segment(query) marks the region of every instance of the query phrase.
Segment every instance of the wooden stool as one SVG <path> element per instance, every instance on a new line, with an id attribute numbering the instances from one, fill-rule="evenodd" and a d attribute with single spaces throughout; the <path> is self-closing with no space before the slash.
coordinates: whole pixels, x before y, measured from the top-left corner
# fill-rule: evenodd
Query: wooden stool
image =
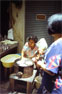
<path id="1" fill-rule="evenodd" d="M 34 80 L 36 76 L 37 70 L 33 70 L 33 75 L 31 77 L 25 78 L 18 78 L 16 75 L 16 73 L 10 75 L 10 87 L 11 91 L 14 91 L 15 89 L 16 84 L 15 86 L 15 80 L 18 80 L 19 82 L 23 82 L 21 83 L 23 84 L 19 84 L 22 85 L 24 84 L 22 83 L 25 82 L 26 82 L 26 85 L 24 85 L 26 87 L 26 90 L 27 94 L 31 94 L 32 93 L 33 85 Z M 19 87 L 21 88 L 22 86 Z M 24 88 L 22 88 L 22 89 L 23 89 Z"/>

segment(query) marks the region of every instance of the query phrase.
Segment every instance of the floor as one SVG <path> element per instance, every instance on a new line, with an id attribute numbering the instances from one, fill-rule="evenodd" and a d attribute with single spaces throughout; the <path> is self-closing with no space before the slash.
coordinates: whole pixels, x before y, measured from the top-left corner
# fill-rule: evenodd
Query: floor
<path id="1" fill-rule="evenodd" d="M 0 94 L 8 94 L 9 90 L 8 86 L 9 88 L 9 81 L 1 81 L 0 84 Z"/>
<path id="2" fill-rule="evenodd" d="M 9 81 L 1 81 L 0 84 L 0 94 L 25 94 L 27 93 L 16 92 L 18 91 L 11 92 L 9 86 Z M 37 94 L 37 89 L 35 87 L 32 92 L 32 94 Z"/>

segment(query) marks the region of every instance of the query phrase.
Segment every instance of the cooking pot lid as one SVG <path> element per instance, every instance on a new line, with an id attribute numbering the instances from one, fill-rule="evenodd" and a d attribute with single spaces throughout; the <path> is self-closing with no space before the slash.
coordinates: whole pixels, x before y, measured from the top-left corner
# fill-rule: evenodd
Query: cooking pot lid
<path id="1" fill-rule="evenodd" d="M 18 66 L 25 67 L 34 65 L 33 61 L 31 59 L 27 58 L 22 58 L 22 59 L 16 62 Z"/>

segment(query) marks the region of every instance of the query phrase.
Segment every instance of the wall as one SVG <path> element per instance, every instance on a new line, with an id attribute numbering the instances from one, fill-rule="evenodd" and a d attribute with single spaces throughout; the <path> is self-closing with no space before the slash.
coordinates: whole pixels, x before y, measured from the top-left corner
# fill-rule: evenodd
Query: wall
<path id="1" fill-rule="evenodd" d="M 25 20 L 26 23 L 25 28 L 26 39 L 29 35 L 33 34 L 37 36 L 38 38 L 39 39 L 44 37 L 47 41 L 48 45 L 49 45 L 53 42 L 53 38 L 52 37 L 48 35 L 47 28 L 47 21 L 48 17 L 52 15 L 53 14 L 61 12 L 61 4 L 60 0 L 46 0 L 42 1 L 44 0 L 38 0 L 40 1 L 36 0 L 37 1 L 33 0 L 32 1 L 30 0 L 28 1 L 26 1 L 25 12 L 26 13 L 25 16 L 26 14 L 25 18 L 26 22 Z M 46 19 L 44 20 L 37 20 L 36 18 L 36 14 L 45 14 L 46 15 Z"/>
<path id="2" fill-rule="evenodd" d="M 14 35 L 14 39 L 18 41 L 19 42 L 18 51 L 20 53 L 23 46 L 25 42 L 25 40 L 27 37 L 28 36 L 33 33 L 34 34 L 36 34 L 40 40 L 41 37 L 45 37 L 48 43 L 49 46 L 51 44 L 53 40 L 52 37 L 49 36 L 47 32 L 47 20 L 49 16 L 55 13 L 60 12 L 61 12 L 61 2 L 57 2 L 58 1 L 59 1 L 61 0 L 50 0 L 53 2 L 49 2 L 49 0 L 26 0 L 26 3 L 25 0 L 23 0 L 22 8 L 20 9 L 16 8 L 14 4 L 12 4 L 12 15 L 11 13 L 13 22 Z M 46 14 L 46 20 L 44 21 L 40 21 L 36 20 L 36 14 Z M 55 2 L 53 1 L 57 1 L 56 2 Z"/>
<path id="3" fill-rule="evenodd" d="M 18 49 L 18 53 L 21 53 L 21 50 L 24 44 L 24 39 L 25 41 L 24 37 L 25 39 L 25 33 L 24 35 L 25 29 L 25 5 L 24 0 L 23 0 L 22 5 L 22 7 L 20 9 L 16 8 L 14 4 L 12 3 L 11 7 L 12 5 L 12 15 L 11 13 L 12 17 L 12 21 L 13 23 L 12 24 L 14 32 L 14 40 L 17 40 L 19 42 Z"/>

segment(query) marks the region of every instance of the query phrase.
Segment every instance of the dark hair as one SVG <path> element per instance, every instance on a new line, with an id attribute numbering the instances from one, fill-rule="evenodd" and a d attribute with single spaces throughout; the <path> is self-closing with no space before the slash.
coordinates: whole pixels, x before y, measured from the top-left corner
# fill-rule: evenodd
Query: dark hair
<path id="1" fill-rule="evenodd" d="M 51 16 L 48 20 L 48 32 L 50 35 L 54 34 L 58 34 L 62 33 L 62 14 L 55 14 Z"/>
<path id="2" fill-rule="evenodd" d="M 32 35 L 28 37 L 27 40 L 30 41 L 31 39 L 34 40 L 35 44 L 38 40 L 37 36 Z"/>

